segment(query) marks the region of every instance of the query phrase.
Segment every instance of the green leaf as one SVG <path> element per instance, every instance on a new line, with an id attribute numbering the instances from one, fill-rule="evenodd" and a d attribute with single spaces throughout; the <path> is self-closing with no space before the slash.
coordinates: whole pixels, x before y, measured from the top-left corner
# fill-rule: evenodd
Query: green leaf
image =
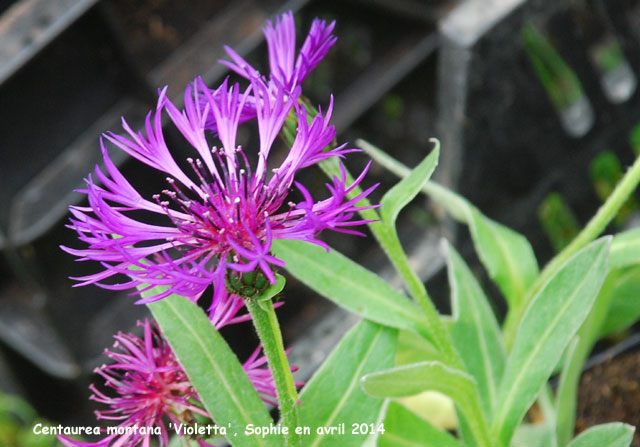
<path id="1" fill-rule="evenodd" d="M 154 316 L 207 410 L 219 426 L 227 426 L 228 439 L 231 444 L 238 447 L 278 447 L 282 445 L 282 439 L 278 436 L 263 438 L 261 436 L 244 434 L 246 425 L 267 426 L 273 422 L 266 409 L 235 355 L 201 309 L 185 298 L 173 295 L 147 305 Z M 157 293 L 155 289 L 142 294 L 146 296 Z"/>
<path id="2" fill-rule="evenodd" d="M 37 412 L 23 399 L 16 395 L 6 394 L 0 391 L 0 416 L 5 416 L 18 419 L 22 423 L 26 425 L 38 417 Z"/>
<path id="3" fill-rule="evenodd" d="M 600 337 L 624 330 L 631 326 L 640 319 L 640 300 L 638 294 L 640 287 L 640 266 L 634 266 L 629 268 L 613 270 L 610 274 L 616 274 L 615 280 L 611 285 L 611 301 L 605 321 L 600 329 Z"/>
<path id="4" fill-rule="evenodd" d="M 393 368 L 385 371 L 369 374 L 362 379 L 362 386 L 365 391 L 372 396 L 393 398 L 411 396 L 429 390 L 437 391 L 448 396 L 456 402 L 469 424 L 474 424 L 475 432 L 480 435 L 484 421 L 480 404 L 475 398 L 477 394 L 476 384 L 473 378 L 465 372 L 450 367 L 438 361 L 428 361 Z"/>
<path id="5" fill-rule="evenodd" d="M 388 407 L 387 414 L 384 424 L 385 433 L 379 437 L 378 443 L 378 447 L 462 447 L 462 443 L 446 432 L 438 429 L 403 406 L 395 402 L 391 402 Z"/>
<path id="6" fill-rule="evenodd" d="M 414 303 L 401 293 L 397 291 L 377 275 L 359 265 L 333 249 L 329 252 L 318 246 L 301 241 L 289 240 L 275 240 L 273 244 L 273 250 L 279 258 L 286 262 L 286 269 L 310 288 L 348 310 L 378 323 L 401 329 L 408 329 L 428 337 L 426 326 L 426 319 Z"/>
<path id="7" fill-rule="evenodd" d="M 635 229 L 620 233 L 614 236 L 611 246 L 611 252 L 609 264 L 610 268 L 614 269 L 631 265 L 640 264 L 640 229 Z"/>
<path id="8" fill-rule="evenodd" d="M 437 361 L 426 361 L 409 365 L 405 365 L 370 374 L 363 378 L 362 385 L 365 391 L 372 396 L 390 398 L 411 396 L 425 391 L 432 390 L 440 392 L 450 397 L 455 401 L 465 401 L 467 396 L 476 386 L 472 377 L 465 372 L 452 368 Z"/>
<path id="9" fill-rule="evenodd" d="M 368 434 L 352 434 L 352 424 L 366 424 L 375 423 L 384 400 L 368 396 L 360 389 L 359 382 L 363 375 L 393 365 L 396 347 L 396 331 L 392 329 L 363 319 L 345 336 L 338 346 L 304 388 L 299 397 L 301 403 L 299 410 L 301 425 L 310 427 L 311 435 L 302 435 L 302 447 L 332 446 L 341 447 L 360 446 Z M 320 435 L 316 432 L 318 428 L 338 427 L 343 424 L 345 434 Z"/>
<path id="10" fill-rule="evenodd" d="M 618 280 L 624 269 L 615 269 L 608 274 L 586 319 L 565 352 L 564 359 L 564 364 L 562 368 L 556 394 L 556 432 L 559 445 L 566 446 L 574 435 L 578 388 L 584 364 L 594 345 L 600 337 L 603 325 L 609 313 L 619 285 Z M 635 293 L 631 296 L 635 299 Z"/>
<path id="11" fill-rule="evenodd" d="M 454 322 L 450 329 L 455 346 L 464 361 L 467 370 L 476 380 L 486 416 L 491 414 L 496 405 L 496 398 L 498 386 L 503 372 L 506 354 L 502 343 L 500 329 L 490 305 L 480 285 L 464 261 L 452 246 L 447 243 L 448 274 L 450 286 L 452 290 L 452 311 Z"/>
<path id="12" fill-rule="evenodd" d="M 378 447 L 378 440 L 380 436 L 384 430 L 384 420 L 386 416 L 387 410 L 390 400 L 384 400 L 383 404 L 380 407 L 376 420 L 374 423 L 375 430 L 370 431 L 364 442 L 362 443 L 361 447 Z"/>
<path id="13" fill-rule="evenodd" d="M 432 181 L 428 181 L 422 186 L 422 191 L 446 210 L 456 219 L 468 225 L 470 230 L 475 248 L 483 264 L 504 295 L 511 309 L 517 307 L 521 302 L 526 291 L 538 275 L 538 265 L 531 246 L 524 236 L 486 217 L 469 202 L 452 191 Z M 399 177 L 409 177 L 411 170 L 376 147 L 363 140 L 357 140 L 357 144 L 379 163 Z"/>
<path id="14" fill-rule="evenodd" d="M 440 143 L 436 140 L 431 140 L 436 142 L 436 146 L 432 151 L 417 167 L 412 170 L 410 174 L 399 182 L 386 193 L 381 200 L 380 205 L 380 214 L 383 222 L 393 228 L 400 212 L 420 191 L 424 184 L 428 181 L 436 167 L 438 162 Z"/>
<path id="15" fill-rule="evenodd" d="M 540 424 L 522 424 L 517 427 L 510 445 L 513 447 L 557 447 L 557 442 L 554 437 L 554 431 L 552 423 L 542 423 Z"/>
<path id="16" fill-rule="evenodd" d="M 561 446 L 566 446 L 575 431 L 575 424 L 577 400 L 577 391 L 579 382 L 584 364 L 587 349 L 590 349 L 591 343 L 588 344 L 585 338 L 576 335 L 569 344 L 564 355 L 564 361 L 559 378 L 555 402 L 556 425 L 555 430 L 557 439 Z M 585 328 L 593 314 L 590 314 L 580 331 Z"/>
<path id="17" fill-rule="evenodd" d="M 502 445 L 508 444 L 517 425 L 522 419 L 560 359 L 564 350 L 587 316 L 606 274 L 610 242 L 610 238 L 603 238 L 590 244 L 570 258 L 533 299 L 522 320 L 515 337 L 513 348 L 508 358 L 498 393 L 498 406 L 495 412 L 492 429 L 495 436 Z"/>
<path id="18" fill-rule="evenodd" d="M 398 345 L 395 365 L 399 366 L 429 360 L 436 360 L 443 361 L 443 356 L 434 345 L 422 337 L 413 332 L 406 330 L 399 330 L 398 335 Z"/>
<path id="19" fill-rule="evenodd" d="M 370 228 L 378 235 L 381 246 L 391 262 L 403 279 L 411 296 L 415 298 L 418 303 L 429 306 L 430 304 L 424 284 L 411 266 L 398 236 L 396 226 L 396 220 L 401 210 L 417 195 L 421 188 L 429 179 L 437 165 L 439 153 L 439 143 L 438 139 L 432 139 L 436 146 L 432 152 L 406 177 L 399 182 L 384 195 L 381 201 L 380 208 L 381 220 L 369 224 Z M 435 308 L 430 308 L 427 313 L 436 314 Z M 433 328 L 437 331 L 442 328 Z"/>
<path id="20" fill-rule="evenodd" d="M 34 431 L 37 424 L 42 424 L 42 426 L 53 426 L 53 424 L 43 419 L 37 419 L 33 421 L 33 425 L 29 427 L 25 427 L 18 433 L 14 444 L 12 443 L 8 444 L 9 446 L 14 445 L 17 447 L 55 447 L 59 445 L 59 442 L 55 436 L 49 436 L 35 433 Z M 0 442 L 3 436 L 0 434 Z M 42 427 L 37 427 L 41 430 L 42 430 Z"/>
<path id="21" fill-rule="evenodd" d="M 537 262 L 531 246 L 524 236 L 486 217 L 476 207 L 470 207 L 470 219 L 468 223 L 474 244 L 479 257 L 491 277 L 497 284 L 508 302 L 510 308 L 519 306 L 529 286 L 533 283 L 539 272 Z"/>
<path id="22" fill-rule="evenodd" d="M 603 424 L 591 428 L 585 431 L 575 438 L 569 445 L 569 447 L 629 447 L 632 441 L 635 428 L 630 425 L 618 422 L 613 423 Z"/>

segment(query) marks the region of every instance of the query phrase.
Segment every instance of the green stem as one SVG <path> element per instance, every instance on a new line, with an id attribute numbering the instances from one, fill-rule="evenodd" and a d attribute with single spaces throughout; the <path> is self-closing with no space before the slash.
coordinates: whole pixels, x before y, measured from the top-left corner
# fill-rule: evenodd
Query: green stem
<path id="1" fill-rule="evenodd" d="M 284 347 L 280 328 L 271 299 L 263 300 L 259 298 L 247 298 L 245 303 L 252 317 L 253 323 L 259 337 L 271 371 L 273 376 L 278 398 L 282 425 L 288 428 L 288 433 L 284 436 L 285 442 L 285 447 L 300 447 L 300 436 L 294 432 L 299 425 L 297 402 L 298 396 Z"/>
<path id="2" fill-rule="evenodd" d="M 521 320 L 530 302 L 544 286 L 572 256 L 600 235 L 616 215 L 640 182 L 640 157 L 638 157 L 632 166 L 617 185 L 615 189 L 595 215 L 571 243 L 548 263 L 529 289 L 520 306 L 514 309 L 505 323 L 504 330 L 505 345 L 510 348 Z"/>
<path id="3" fill-rule="evenodd" d="M 438 312 L 428 294 L 426 289 L 409 264 L 406 256 L 394 256 L 393 253 L 404 253 L 399 241 L 398 237 L 393 228 L 379 221 L 380 217 L 374 209 L 366 209 L 359 212 L 364 219 L 377 221 L 369 224 L 369 228 L 385 253 L 405 281 L 410 293 L 423 311 L 427 318 L 428 331 L 434 343 L 447 360 L 449 365 L 460 369 L 465 370 L 461 360 L 454 347 L 448 332 L 444 326 Z M 334 158 L 323 161 L 320 165 L 324 172 L 330 177 L 340 174 L 339 164 Z M 370 203 L 366 197 L 358 202 L 357 206 L 369 207 Z M 354 197 L 362 191 L 356 186 L 348 198 Z M 346 170 L 347 184 L 351 184 L 353 179 L 350 173 Z"/>
<path id="4" fill-rule="evenodd" d="M 394 227 L 386 225 L 382 222 L 378 221 L 368 225 L 371 231 L 396 269 L 404 279 L 410 292 L 426 316 L 427 322 L 427 329 L 434 344 L 445 357 L 447 364 L 460 370 L 467 371 L 458 353 L 455 349 L 451 337 L 444 324 L 426 289 L 409 264 L 406 256 L 393 256 L 392 253 L 404 253 Z M 469 423 L 469 427 L 479 447 L 493 447 L 488 425 L 483 413 L 477 390 L 470 394 L 467 408 L 474 417 Z M 322 168 L 329 177 L 340 174 L 337 162 L 333 163 L 334 160 L 330 159 L 321 163 Z M 361 216 L 365 219 L 379 219 L 378 213 L 372 209 L 360 211 Z M 366 199 L 362 199 L 357 206 L 368 206 L 370 202 Z M 347 185 L 353 181 L 351 176 L 347 170 Z M 352 192 L 352 196 L 358 195 L 361 191 L 357 188 Z"/>
<path id="5" fill-rule="evenodd" d="M 371 227 L 378 227 L 385 243 L 383 247 L 389 255 L 388 256 L 395 268 L 401 275 L 404 279 L 410 293 L 426 316 L 428 333 L 434 344 L 445 357 L 447 364 L 461 370 L 466 370 L 466 369 L 458 353 L 455 349 L 450 335 L 443 323 L 440 315 L 432 301 L 425 286 L 410 266 L 406 256 L 391 256 L 390 253 L 397 253 L 404 254 L 401 245 L 394 227 L 386 225 L 382 222 L 375 222 Z"/>

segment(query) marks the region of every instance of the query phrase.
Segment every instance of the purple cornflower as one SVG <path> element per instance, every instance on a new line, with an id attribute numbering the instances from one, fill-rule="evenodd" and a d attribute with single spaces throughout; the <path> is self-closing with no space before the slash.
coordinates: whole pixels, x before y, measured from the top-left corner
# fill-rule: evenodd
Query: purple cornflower
<path id="1" fill-rule="evenodd" d="M 99 273 L 79 278 L 81 285 L 93 283 L 106 288 L 122 290 L 138 287 L 144 290 L 157 286 L 166 286 L 163 292 L 137 301 L 145 304 L 174 293 L 196 300 L 210 284 L 214 284 L 214 304 L 238 298 L 227 293 L 225 284 L 228 274 L 238 278 L 243 274 L 259 269 L 271 283 L 275 282 L 273 267 L 283 267 L 284 262 L 270 254 L 272 239 L 297 239 L 325 246 L 316 236 L 325 229 L 348 233 L 361 234 L 349 228 L 368 221 L 351 219 L 361 208 L 355 204 L 371 192 L 375 185 L 351 200 L 346 197 L 363 179 L 367 169 L 348 187 L 345 172 L 327 185 L 329 198 L 316 202 L 307 190 L 293 179 L 297 171 L 331 157 L 341 156 L 350 151 L 343 146 L 323 151 L 335 138 L 335 129 L 329 122 L 332 110 L 332 101 L 325 115 L 321 112 L 308 122 L 305 108 L 297 102 L 299 87 L 290 92 L 276 82 L 268 86 L 260 78 L 252 78 L 250 86 L 242 93 L 238 84 L 229 86 L 227 80 L 216 90 L 210 91 L 201 79 L 197 78 L 185 91 L 183 110 L 178 109 L 166 96 L 166 88 L 161 92 L 156 109 L 147 116 L 144 132 L 134 132 L 123 119 L 123 126 L 128 136 L 106 133 L 101 143 L 106 173 L 96 166 L 95 177 L 89 176 L 84 191 L 89 199 L 89 207 L 71 207 L 71 227 L 77 231 L 81 240 L 90 246 L 86 249 L 62 248 L 84 260 L 98 260 L 105 269 Z M 149 200 L 142 197 L 110 159 L 104 140 L 108 141 L 138 160 L 166 175 L 167 188 Z M 259 138 L 256 167 L 252 167 L 236 138 L 243 110 L 250 99 L 254 104 Z M 187 174 L 173 157 L 165 141 L 161 121 L 162 111 L 167 113 L 172 123 L 195 151 L 195 158 L 187 158 L 191 173 Z M 271 148 L 290 112 L 297 114 L 298 131 L 289 152 L 279 167 L 269 170 L 267 164 Z M 138 219 L 141 211 L 158 215 L 168 220 L 166 225 L 151 224 Z M 212 115 L 217 129 L 217 144 L 211 144 L 205 122 Z M 289 192 L 294 184 L 304 199 L 297 204 L 289 200 Z M 120 274 L 129 276 L 128 282 L 112 284 L 103 281 Z"/>
<path id="2" fill-rule="evenodd" d="M 90 388 L 93 393 L 91 399 L 108 406 L 106 410 L 96 411 L 97 419 L 120 421 L 121 433 L 115 432 L 96 442 L 87 442 L 77 441 L 64 436 L 59 436 L 59 440 L 67 447 L 134 447 L 140 444 L 144 447 L 148 446 L 153 432 L 159 431 L 159 447 L 167 447 L 169 440 L 169 432 L 166 425 L 167 420 L 175 426 L 192 421 L 195 414 L 211 419 L 210 414 L 204 409 L 196 392 L 176 358 L 174 353 L 155 323 L 146 320 L 140 324 L 145 329 L 142 338 L 131 334 L 118 333 L 115 337 L 114 350 L 105 350 L 105 354 L 115 362 L 96 369 L 96 373 L 104 378 L 106 387 L 115 390 L 115 398 L 100 391 L 92 384 Z M 266 362 L 259 347 L 242 366 L 265 402 L 273 403 L 272 397 L 276 395 L 273 379 L 268 369 L 261 368 Z M 202 440 L 195 440 L 199 447 L 212 446 Z"/>
<path id="3" fill-rule="evenodd" d="M 296 86 L 301 85 L 308 75 L 313 71 L 326 55 L 337 39 L 332 33 L 335 26 L 335 20 L 328 25 L 326 21 L 315 18 L 297 57 L 295 53 L 296 47 L 296 34 L 293 14 L 290 10 L 277 18 L 275 25 L 269 19 L 263 30 L 268 47 L 270 71 L 270 80 L 283 86 L 289 92 L 293 92 Z M 250 79 L 258 76 L 258 71 L 249 64 L 229 46 L 224 47 L 232 61 L 221 60 L 220 62 L 245 78 Z"/>
<path id="4" fill-rule="evenodd" d="M 232 61 L 220 60 L 218 61 L 246 79 L 260 78 L 272 89 L 277 89 L 280 85 L 287 93 L 294 93 L 296 89 L 318 65 L 338 39 L 332 33 L 335 26 L 335 21 L 328 23 L 315 17 L 299 53 L 296 58 L 296 38 L 295 23 L 293 14 L 290 10 L 277 18 L 275 25 L 269 19 L 263 30 L 268 48 L 270 71 L 270 78 L 262 77 L 258 71 L 230 47 L 225 46 L 226 51 Z M 240 114 L 239 122 L 245 122 L 255 118 L 257 112 L 253 98 L 249 97 L 245 103 Z M 207 128 L 213 131 L 217 130 L 216 121 L 211 114 L 207 119 Z M 213 91 L 214 98 L 217 91 Z"/>

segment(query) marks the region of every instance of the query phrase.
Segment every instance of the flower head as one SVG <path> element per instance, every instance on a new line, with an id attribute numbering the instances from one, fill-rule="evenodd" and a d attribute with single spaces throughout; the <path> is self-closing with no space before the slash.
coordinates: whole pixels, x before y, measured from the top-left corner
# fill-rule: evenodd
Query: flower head
<path id="1" fill-rule="evenodd" d="M 290 92 L 300 85 L 317 66 L 336 42 L 337 38 L 331 34 L 335 26 L 335 20 L 327 25 L 326 21 L 315 18 L 296 58 L 296 34 L 293 13 L 289 10 L 277 18 L 275 24 L 269 20 L 263 30 L 268 48 L 270 71 L 270 80 L 278 83 Z M 232 61 L 219 61 L 237 73 L 245 78 L 250 79 L 258 75 L 258 71 L 245 61 L 242 57 L 229 47 L 225 46 L 226 51 Z"/>
<path id="2" fill-rule="evenodd" d="M 96 369 L 96 373 L 104 379 L 106 388 L 113 390 L 115 394 L 100 391 L 93 383 L 90 388 L 93 393 L 91 399 L 107 406 L 106 410 L 95 411 L 97 419 L 120 421 L 118 427 L 122 429 L 113 433 L 94 443 L 76 441 L 62 435 L 58 438 L 67 447 L 134 447 L 139 445 L 148 446 L 153 433 L 160 431 L 159 447 L 166 447 L 170 441 L 166 421 L 177 425 L 191 422 L 196 414 L 211 420 L 209 413 L 204 409 L 199 397 L 179 363 L 173 351 L 155 323 L 147 320 L 138 323 L 143 327 L 143 337 L 121 333 L 114 336 L 116 341 L 113 350 L 105 350 L 105 354 L 114 362 Z M 242 366 L 265 402 L 273 403 L 272 399 L 276 394 L 272 374 L 265 366 L 266 360 L 259 347 Z M 211 445 L 198 439 L 197 444 L 202 447 Z"/>
<path id="3" fill-rule="evenodd" d="M 99 367 L 94 371 L 104 379 L 106 387 L 116 391 L 115 397 L 105 394 L 92 384 L 90 388 L 93 393 L 91 399 L 108 406 L 108 409 L 95 412 L 97 419 L 121 421 L 118 427 L 123 427 L 122 434 L 115 432 L 95 443 L 85 443 L 62 436 L 58 437 L 65 446 L 112 446 L 133 447 L 141 444 L 148 447 L 155 426 L 160 428 L 159 442 L 161 447 L 167 446 L 169 441 L 169 433 L 165 424 L 166 420 L 178 425 L 190 419 L 192 415 L 198 414 L 210 419 L 210 415 L 203 409 L 198 396 L 176 358 L 172 350 L 155 323 L 146 320 L 141 324 L 144 329 L 143 337 L 120 333 L 115 336 L 114 350 L 105 350 L 105 354 L 115 363 Z M 203 446 L 210 444 L 198 443 Z"/>
<path id="4" fill-rule="evenodd" d="M 232 61 L 222 60 L 218 61 L 241 76 L 249 80 L 256 78 L 262 79 L 271 90 L 282 88 L 288 93 L 294 94 L 296 90 L 324 58 L 337 39 L 332 33 L 335 26 L 335 20 L 327 25 L 326 21 L 315 18 L 296 58 L 296 34 L 293 13 L 289 10 L 276 19 L 275 24 L 269 19 L 263 30 L 268 49 L 270 72 L 270 77 L 264 77 L 232 48 L 225 46 L 226 51 Z M 244 104 L 240 113 L 239 122 L 245 122 L 256 117 L 257 110 L 254 100 L 250 97 Z M 217 124 L 212 113 L 206 120 L 206 127 L 213 131 L 217 131 Z M 216 97 L 216 90 L 211 92 Z"/>
<path id="5" fill-rule="evenodd" d="M 325 229 L 352 233 L 351 227 L 367 221 L 351 219 L 360 208 L 355 204 L 376 186 L 351 199 L 346 197 L 362 179 L 362 175 L 351 185 L 345 185 L 345 175 L 328 184 L 329 198 L 316 202 L 307 189 L 294 181 L 297 171 L 331 157 L 341 157 L 350 150 L 342 146 L 329 150 L 324 150 L 335 137 L 335 128 L 329 122 L 333 105 L 309 120 L 304 106 L 298 103 L 299 87 L 290 92 L 277 83 L 269 86 L 260 78 L 252 78 L 250 86 L 242 92 L 238 84 L 231 85 L 225 80 L 217 90 L 211 92 L 199 77 L 185 90 L 184 109 L 180 110 L 161 92 L 155 111 L 147 116 L 145 131 L 135 132 L 123 121 L 126 136 L 108 132 L 101 143 L 106 173 L 96 166 L 95 177 L 89 176 L 84 190 L 89 202 L 89 207 L 72 207 L 71 226 L 90 247 L 84 249 L 62 248 L 84 260 L 98 260 L 105 269 L 96 274 L 78 278 L 80 285 L 92 283 L 108 288 L 125 290 L 137 287 L 144 290 L 157 286 L 166 286 L 163 292 L 137 301 L 144 304 L 174 293 L 196 300 L 210 284 L 214 284 L 214 303 L 229 303 L 230 298 L 225 287 L 227 275 L 238 275 L 258 269 L 274 284 L 273 268 L 283 266 L 284 262 L 270 254 L 272 240 L 277 239 L 296 239 L 324 245 L 316 236 Z M 167 187 L 149 200 L 141 195 L 110 159 L 104 140 L 166 176 Z M 287 155 L 278 167 L 269 170 L 268 162 L 271 149 L 289 113 L 295 113 L 298 120 L 298 132 Z M 255 105 L 259 142 L 254 154 L 247 154 L 236 138 L 244 107 L 250 99 Z M 189 169 L 184 170 L 172 155 L 163 133 L 161 118 L 163 111 L 193 150 L 195 156 L 185 159 Z M 209 114 L 216 121 L 217 141 L 212 142 L 206 124 Z M 144 213 L 165 218 L 165 224 L 148 223 L 140 217 Z M 288 198 L 294 185 L 305 199 L 296 204 Z M 130 278 L 121 284 L 108 279 L 118 275 Z M 258 158 L 255 167 L 248 160 L 253 156 Z"/>

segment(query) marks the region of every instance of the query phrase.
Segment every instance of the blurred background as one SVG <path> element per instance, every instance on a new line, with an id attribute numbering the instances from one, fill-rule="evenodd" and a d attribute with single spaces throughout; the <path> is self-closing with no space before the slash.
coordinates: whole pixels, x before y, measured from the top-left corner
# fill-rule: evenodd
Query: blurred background
<path id="1" fill-rule="evenodd" d="M 168 84 L 170 98 L 180 105 L 183 88 L 197 74 L 213 87 L 229 73 L 217 60 L 225 57 L 222 46 L 226 43 L 261 69 L 268 67 L 261 28 L 266 20 L 285 10 L 295 11 L 299 45 L 314 17 L 337 21 L 338 43 L 305 83 L 305 93 L 316 103 L 327 104 L 330 93 L 335 95 L 334 120 L 341 141 L 368 140 L 411 167 L 430 150 L 430 136 L 442 140 L 442 157 L 435 179 L 461 192 L 490 217 L 526 235 L 542 264 L 568 243 L 608 195 L 640 149 L 640 106 L 637 82 L 640 71 L 640 0 L 558 0 L 267 0 L 0 0 L 0 362 L 0 444 L 34 446 L 43 439 L 15 441 L 20 428 L 38 416 L 66 425 L 93 425 L 92 404 L 87 400 L 93 369 L 104 361 L 101 354 L 115 332 L 135 330 L 135 320 L 146 317 L 146 308 L 132 305 L 134 298 L 93 287 L 73 288 L 69 277 L 97 271 L 93 265 L 74 262 L 58 245 L 79 246 L 72 231 L 65 228 L 69 205 L 82 203 L 83 196 L 73 191 L 100 160 L 98 137 L 104 130 L 119 131 L 121 115 L 136 129 L 155 103 L 157 89 Z M 301 380 L 309 376 L 355 319 L 291 280 L 281 313 L 287 344 L 293 346 L 292 363 L 300 365 Z M 441 236 L 453 240 L 483 279 L 487 278 L 477 262 L 465 228 L 459 227 L 420 196 L 403 215 L 401 232 L 414 262 L 444 312 L 448 311 L 446 276 L 438 246 Z M 395 282 L 382 253 L 367 239 L 327 235 L 330 244 Z M 110 152 L 127 176 L 139 179 L 149 195 L 164 188 L 162 179 L 150 176 L 122 153 Z M 640 221 L 637 199 L 632 196 L 612 225 L 611 231 L 634 227 Z M 228 329 L 225 334 L 243 359 L 253 348 L 250 327 Z M 626 401 L 603 406 L 620 409 L 611 419 L 640 423 L 640 408 L 626 408 Z M 369 181 L 381 181 L 378 198 L 396 179 L 374 165 Z M 319 171 L 310 171 L 305 181 L 321 190 L 325 180 Z M 353 173 L 367 164 L 365 155 L 354 155 L 348 163 Z M 499 314 L 504 308 L 497 289 L 485 280 Z M 640 273 L 628 291 L 636 297 L 640 288 Z M 610 342 L 626 339 L 636 340 L 633 328 Z M 629 368 L 638 375 L 640 361 Z M 21 397 L 31 409 L 8 395 Z M 583 425 L 591 424 L 585 409 Z"/>

